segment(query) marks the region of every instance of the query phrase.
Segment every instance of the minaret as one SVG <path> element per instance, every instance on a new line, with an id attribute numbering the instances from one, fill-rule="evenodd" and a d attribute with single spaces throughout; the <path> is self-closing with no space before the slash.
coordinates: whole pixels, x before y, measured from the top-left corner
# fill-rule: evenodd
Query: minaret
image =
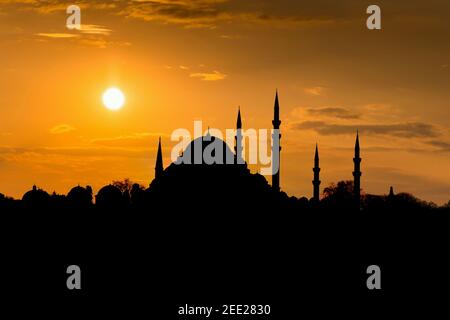
<path id="1" fill-rule="evenodd" d="M 280 160 L 281 144 L 280 146 L 281 135 L 279 132 L 281 122 L 279 118 L 279 108 L 278 91 L 276 91 L 276 94 L 274 108 L 274 118 L 272 122 L 273 126 L 274 133 L 272 135 L 272 164 L 274 172 L 272 176 L 272 187 L 274 191 L 280 191 Z"/>
<path id="2" fill-rule="evenodd" d="M 236 159 L 235 163 L 240 165 L 243 160 L 243 156 L 242 153 L 243 149 L 242 142 L 243 138 L 242 133 L 242 123 L 241 119 L 240 106 L 238 109 L 238 114 L 236 128 L 237 128 L 235 140 L 235 149 L 234 147 L 235 153 L 235 159 Z"/>
<path id="3" fill-rule="evenodd" d="M 319 164 L 319 160 L 318 145 L 316 144 L 313 173 L 314 171 L 314 180 L 312 181 L 313 187 L 313 198 L 314 202 L 318 203 L 320 199 L 320 186 L 321 182 L 319 177 L 320 169 Z"/>
<path id="4" fill-rule="evenodd" d="M 395 194 L 394 191 L 393 186 L 390 186 L 390 190 L 388 195 L 388 199 L 392 199 L 395 198 Z"/>
<path id="5" fill-rule="evenodd" d="M 354 176 L 354 191 L 355 205 L 359 212 L 360 206 L 360 193 L 361 187 L 360 182 L 361 174 L 362 176 L 360 165 L 361 161 L 360 154 L 359 137 L 359 134 L 357 131 L 357 135 L 355 145 L 355 155 L 353 159 L 354 165 L 353 178 Z"/>
<path id="6" fill-rule="evenodd" d="M 163 165 L 162 151 L 161 144 L 161 136 L 159 139 L 158 151 L 157 154 L 155 170 L 155 179 L 157 179 L 162 176 L 164 170 Z"/>

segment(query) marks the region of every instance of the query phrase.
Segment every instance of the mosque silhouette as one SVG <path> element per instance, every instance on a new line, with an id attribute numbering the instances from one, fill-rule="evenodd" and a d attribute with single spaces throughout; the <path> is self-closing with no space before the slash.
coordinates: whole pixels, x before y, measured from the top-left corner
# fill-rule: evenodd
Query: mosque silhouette
<path id="1" fill-rule="evenodd" d="M 243 137 L 242 133 L 243 127 L 240 107 L 237 114 L 234 154 L 226 143 L 218 138 L 210 135 L 209 130 L 206 135 L 191 142 L 180 157 L 188 157 L 190 164 L 183 164 L 179 159 L 164 169 L 162 152 L 161 139 L 159 141 L 155 167 L 155 177 L 150 186 L 151 191 L 162 195 L 169 194 L 174 187 L 180 191 L 179 199 L 183 199 L 183 190 L 202 189 L 206 200 L 211 201 L 212 199 L 219 200 L 217 195 L 229 194 L 231 199 L 236 200 L 244 206 L 249 200 L 253 207 L 257 199 L 268 199 L 277 200 L 282 202 L 283 196 L 287 199 L 286 194 L 280 190 L 280 167 L 271 177 L 272 184 L 268 185 L 266 179 L 258 173 L 251 173 L 246 162 L 236 160 L 243 158 Z M 202 147 L 203 152 L 210 144 L 216 144 L 215 148 L 222 149 L 223 161 L 219 164 L 205 164 L 202 159 L 194 165 L 194 151 L 197 141 Z M 361 194 L 360 185 L 361 173 L 360 166 L 361 162 L 358 132 L 356 136 L 354 163 L 353 180 L 354 207 L 359 209 Z M 313 197 L 309 201 L 316 204 L 320 203 L 320 174 L 318 145 L 316 145 L 314 161 Z M 275 95 L 274 110 L 274 117 L 272 121 L 274 132 L 279 132 L 281 123 L 278 90 Z M 278 163 L 281 163 L 281 145 L 278 149 L 272 145 L 272 157 L 278 157 Z M 227 158 L 234 158 L 234 165 L 225 164 Z M 278 141 L 282 140 L 279 133 Z"/>

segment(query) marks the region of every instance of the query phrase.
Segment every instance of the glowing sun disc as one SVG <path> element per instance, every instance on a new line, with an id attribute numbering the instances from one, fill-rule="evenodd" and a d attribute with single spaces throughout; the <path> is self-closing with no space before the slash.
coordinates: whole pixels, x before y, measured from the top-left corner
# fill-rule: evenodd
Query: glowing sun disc
<path id="1" fill-rule="evenodd" d="M 107 109 L 115 111 L 121 109 L 124 104 L 125 100 L 125 97 L 123 93 L 120 89 L 116 88 L 108 88 L 104 93 L 102 99 L 104 105 Z"/>

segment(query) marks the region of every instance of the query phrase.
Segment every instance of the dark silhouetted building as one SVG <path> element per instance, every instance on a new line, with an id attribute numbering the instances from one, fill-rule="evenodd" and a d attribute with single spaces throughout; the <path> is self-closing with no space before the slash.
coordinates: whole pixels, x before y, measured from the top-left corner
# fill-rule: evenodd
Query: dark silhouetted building
<path id="1" fill-rule="evenodd" d="M 50 195 L 46 192 L 43 190 L 36 187 L 34 184 L 32 190 L 29 191 L 24 194 L 22 198 L 22 202 L 24 206 L 24 207 L 29 208 L 38 208 L 36 209 L 47 208 L 50 204 Z"/>
<path id="2" fill-rule="evenodd" d="M 67 200 L 72 208 L 80 209 L 84 209 L 90 207 L 92 204 L 93 197 L 92 193 L 92 189 L 89 185 L 85 188 L 84 188 L 80 186 L 76 186 L 70 190 L 67 196 Z"/>
<path id="3" fill-rule="evenodd" d="M 155 178 L 159 178 L 163 173 L 164 171 L 162 153 L 161 140 L 161 136 L 159 139 L 159 140 L 156 163 L 155 168 Z"/>
<path id="4" fill-rule="evenodd" d="M 122 193 L 118 187 L 112 185 L 108 185 L 100 189 L 96 197 L 96 206 L 101 209 L 106 210 L 115 210 L 119 209 L 123 207 L 123 197 Z"/>
<path id="5" fill-rule="evenodd" d="M 353 178 L 354 176 L 354 191 L 355 205 L 358 211 L 360 209 L 361 199 L 361 185 L 360 180 L 362 175 L 360 166 L 361 162 L 360 153 L 359 136 L 359 132 L 357 132 L 356 140 L 355 145 L 355 155 L 353 159 L 354 165 Z"/>
<path id="6" fill-rule="evenodd" d="M 274 118 L 272 122 L 274 131 L 272 138 L 272 165 L 277 162 L 278 166 L 276 172 L 272 176 L 272 187 L 274 191 L 279 192 L 280 190 L 280 166 L 281 162 L 280 161 L 281 145 L 280 141 L 281 139 L 281 135 L 279 132 L 281 122 L 279 116 L 279 106 L 278 91 L 276 91 L 275 101 L 274 106 Z M 275 158 L 279 161 L 274 161 Z M 277 141 L 279 143 L 273 143 Z M 278 149 L 277 147 L 278 144 Z"/>
<path id="7" fill-rule="evenodd" d="M 321 183 L 319 174 L 320 172 L 319 162 L 319 158 L 318 145 L 316 144 L 315 154 L 314 161 L 314 166 L 313 170 L 314 174 L 314 180 L 312 181 L 313 187 L 313 199 L 315 203 L 319 202 L 320 198 L 320 185 Z"/>
<path id="8" fill-rule="evenodd" d="M 390 189 L 388 197 L 392 198 L 395 197 L 394 191 L 392 186 L 390 186 Z"/>
<path id="9" fill-rule="evenodd" d="M 236 127 L 237 131 L 236 130 L 235 145 L 235 163 L 240 164 L 244 163 L 243 162 L 243 157 L 242 153 L 243 149 L 242 140 L 243 142 L 242 126 L 242 122 L 241 118 L 240 107 L 239 107 Z"/>

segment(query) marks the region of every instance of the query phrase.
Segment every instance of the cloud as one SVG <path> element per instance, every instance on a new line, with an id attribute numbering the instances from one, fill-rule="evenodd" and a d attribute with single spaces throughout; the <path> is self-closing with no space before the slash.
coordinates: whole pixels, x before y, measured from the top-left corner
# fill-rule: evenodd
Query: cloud
<path id="1" fill-rule="evenodd" d="M 137 149 L 115 147 L 89 146 L 59 147 L 47 147 L 25 148 L 16 148 L 3 146 L 2 148 L 0 145 L 0 156 L 8 161 L 16 161 L 33 158 L 34 157 L 44 155 L 56 155 L 68 157 L 84 157 L 91 157 L 99 159 L 106 157 L 134 157 L 143 158 L 148 157 L 148 152 L 151 148 L 145 150 L 141 148 Z"/>
<path id="2" fill-rule="evenodd" d="M 76 38 L 80 36 L 76 34 L 66 33 L 37 33 L 36 35 L 42 37 L 46 37 L 48 38 L 59 39 Z"/>
<path id="3" fill-rule="evenodd" d="M 104 35 L 108 35 L 113 31 L 103 26 L 96 25 L 90 24 L 82 24 L 81 27 L 80 32 L 84 33 L 85 34 Z"/>
<path id="4" fill-rule="evenodd" d="M 333 124 L 322 121 L 305 121 L 303 122 L 293 124 L 293 128 L 299 130 L 313 130 L 322 135 L 331 135 L 354 134 L 357 129 L 362 133 L 368 135 L 386 135 L 407 138 L 427 138 L 439 136 L 439 133 L 435 126 L 427 123 L 419 122 L 414 122 L 390 124 Z"/>
<path id="5" fill-rule="evenodd" d="M 218 71 L 214 71 L 211 73 L 194 73 L 190 74 L 190 77 L 196 78 L 200 78 L 203 81 L 216 81 L 223 80 L 228 76 Z"/>
<path id="6" fill-rule="evenodd" d="M 438 148 L 438 151 L 443 152 L 450 152 L 450 142 L 443 141 L 437 140 L 430 140 L 432 141 L 428 141 L 427 143 L 432 146 Z"/>
<path id="7" fill-rule="evenodd" d="M 123 46 L 128 46 L 131 44 L 129 42 L 117 41 L 112 41 L 107 38 L 112 32 L 112 30 L 106 27 L 98 25 L 88 24 L 82 24 L 80 30 L 75 30 L 70 33 L 65 32 L 57 33 L 59 32 L 37 33 L 36 36 L 43 37 L 53 39 L 66 39 L 75 43 L 88 46 L 92 46 L 103 49 L 108 47 L 112 45 Z"/>
<path id="8" fill-rule="evenodd" d="M 112 30 L 106 27 L 98 25 L 88 24 L 82 24 L 80 30 L 74 30 L 74 33 L 37 33 L 37 35 L 41 36 L 45 36 L 55 38 L 71 38 L 80 36 L 80 32 L 81 34 L 94 35 L 101 35 L 106 36 L 111 34 Z"/>
<path id="9" fill-rule="evenodd" d="M 323 93 L 324 88 L 319 86 L 317 86 L 315 87 L 305 88 L 303 89 L 305 93 L 310 95 L 317 96 L 321 95 L 322 91 Z"/>
<path id="10" fill-rule="evenodd" d="M 354 113 L 347 109 L 342 107 L 321 107 L 319 108 L 307 108 L 306 110 L 310 115 L 321 116 L 333 117 L 343 119 L 356 119 L 361 118 L 359 114 Z"/>
<path id="11" fill-rule="evenodd" d="M 222 39 L 233 40 L 237 39 L 241 39 L 242 37 L 241 35 L 233 34 L 224 34 L 220 35 L 221 40 Z"/>
<path id="12" fill-rule="evenodd" d="M 312 12 L 304 14 L 303 11 L 311 11 L 308 5 L 300 5 L 296 2 L 289 1 L 285 4 L 273 3 L 269 1 L 261 1 L 257 3 L 253 1 L 215 0 L 138 0 L 136 1 L 128 1 L 126 5 L 122 6 L 119 14 L 130 18 L 139 19 L 147 21 L 157 21 L 166 24 L 176 24 L 181 25 L 187 28 L 215 28 L 220 24 L 235 22 L 275 26 L 279 27 L 302 26 L 309 26 L 329 24 L 346 18 L 346 16 L 330 12 L 326 14 L 316 12 L 318 7 L 323 11 L 323 6 L 312 6 Z"/>
<path id="13" fill-rule="evenodd" d="M 338 2 L 329 0 L 304 1 L 284 0 L 257 0 L 149 0 L 79 0 L 75 2 L 83 10 L 89 9 L 90 12 L 97 10 L 130 18 L 162 23 L 180 25 L 186 28 L 216 28 L 221 24 L 236 23 L 267 25 L 273 27 L 319 27 L 351 22 L 360 24 L 365 8 L 355 0 L 342 0 Z M 444 20 L 446 11 L 442 9 L 442 0 L 431 0 L 423 4 L 417 2 L 407 7 L 402 1 L 386 4 L 391 15 L 397 19 L 413 19 L 424 24 L 434 20 Z M 69 1 L 49 0 L 2 0 L 0 6 L 14 6 L 22 10 L 30 10 L 43 14 L 55 14 L 59 12 L 64 12 L 69 4 L 74 4 Z"/>
<path id="14" fill-rule="evenodd" d="M 160 133 L 140 132 L 142 133 L 137 133 L 109 138 L 100 138 L 94 139 L 90 141 L 92 144 L 104 146 L 109 147 L 140 147 L 151 148 L 156 146 L 156 143 L 159 137 L 166 137 L 165 134 Z"/>
<path id="15" fill-rule="evenodd" d="M 74 4 L 76 4 L 70 1 L 50 0 L 2 0 L 1 5 L 16 5 L 19 9 L 24 10 L 34 11 L 43 14 L 52 14 L 58 12 L 65 12 L 68 6 Z M 92 9 L 96 10 L 113 9 L 117 7 L 117 1 L 115 0 L 109 3 L 105 3 L 105 1 L 97 0 L 79 0 L 75 2 L 82 9 Z M 131 3 L 132 1 L 128 1 Z"/>
<path id="16" fill-rule="evenodd" d="M 116 41 L 110 41 L 106 39 L 97 37 L 85 37 L 78 39 L 78 43 L 82 45 L 91 46 L 96 47 L 100 49 L 104 49 L 111 46 L 130 46 L 131 44 L 130 42 Z"/>
<path id="17" fill-rule="evenodd" d="M 157 149 L 157 144 L 159 137 L 163 137 L 163 142 L 169 144 L 170 135 L 159 133 L 142 132 L 140 133 L 134 133 L 126 135 L 108 138 L 101 138 L 93 139 L 86 144 L 75 146 L 53 147 L 46 146 L 32 147 L 22 147 L 0 146 L 0 157 L 9 161 L 17 161 L 45 155 L 55 155 L 69 157 L 79 157 L 94 158 L 98 159 L 106 157 L 122 157 L 145 158 L 149 157 L 149 152 Z M 72 126 L 61 124 L 49 130 L 53 134 L 61 134 L 75 130 Z"/>
<path id="18" fill-rule="evenodd" d="M 67 124 L 60 124 L 56 126 L 55 126 L 48 131 L 52 134 L 62 134 L 70 132 L 75 130 L 75 128 Z"/>
<path id="19" fill-rule="evenodd" d="M 219 21 L 231 20 L 230 14 L 217 5 L 228 2 L 228 0 L 176 0 L 172 1 L 162 0 L 140 0 L 131 2 L 123 8 L 120 14 L 130 18 L 141 19 L 147 21 L 158 21 L 164 23 L 178 24 L 192 28 L 214 28 Z"/>

